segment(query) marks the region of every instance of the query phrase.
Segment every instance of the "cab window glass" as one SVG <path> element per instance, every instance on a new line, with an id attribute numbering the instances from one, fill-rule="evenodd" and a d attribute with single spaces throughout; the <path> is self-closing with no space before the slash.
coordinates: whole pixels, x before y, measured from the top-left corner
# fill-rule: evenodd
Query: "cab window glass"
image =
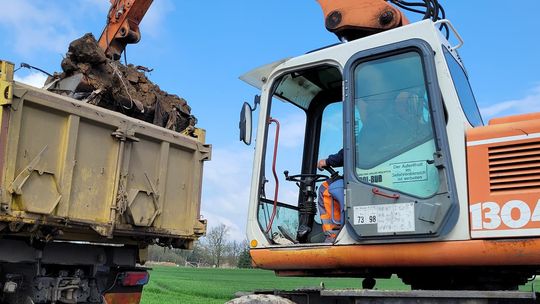
<path id="1" fill-rule="evenodd" d="M 286 234 L 294 236 L 296 233 L 298 226 L 299 219 L 298 214 L 298 209 L 292 206 L 278 205 L 276 208 L 276 214 L 273 221 L 270 232 L 272 236 L 277 233 Z M 267 201 L 259 204 L 259 208 L 258 217 L 259 223 L 264 223 L 262 224 L 268 225 L 270 219 L 273 212 L 273 202 Z"/>
<path id="2" fill-rule="evenodd" d="M 480 113 L 472 90 L 467 76 L 465 72 L 461 66 L 451 54 L 444 48 L 444 52 L 449 69 L 463 110 L 468 120 L 472 126 L 483 126 L 483 121 Z"/>
<path id="3" fill-rule="evenodd" d="M 436 150 L 428 96 L 421 56 L 415 50 L 400 54 L 359 63 L 354 69 L 355 133 L 355 163 L 357 176 L 363 182 L 377 185 L 420 197 L 428 197 L 434 195 L 439 187 L 438 171 L 434 165 L 434 154 Z"/>
<path id="4" fill-rule="evenodd" d="M 319 144 L 319 154 L 317 159 L 326 159 L 330 154 L 334 154 L 343 148 L 343 102 L 337 102 L 327 105 L 323 112 L 322 119 L 321 132 Z"/>
<path id="5" fill-rule="evenodd" d="M 260 178 L 262 183 L 259 192 L 258 221 L 262 230 L 268 233 L 275 244 L 285 244 L 282 236 L 289 236 L 296 237 L 299 224 L 302 218 L 307 218 L 306 214 L 312 216 L 305 211 L 302 188 L 296 183 L 286 179 L 285 170 L 290 175 L 304 174 L 302 166 L 308 153 L 312 151 L 311 147 L 305 151 L 305 142 L 313 138 L 306 138 L 306 134 L 310 136 L 314 136 L 311 132 L 307 132 L 308 114 L 313 102 L 322 96 L 332 96 L 330 100 L 324 99 L 324 102 L 331 102 L 342 96 L 335 97 L 336 93 L 342 93 L 342 72 L 334 66 L 323 65 L 287 73 L 275 80 L 272 94 L 269 101 L 268 122 L 273 121 L 267 126 L 265 142 L 265 153 L 262 160 L 261 167 L 262 174 Z M 343 144 L 341 127 L 338 135 L 329 131 L 324 142 L 337 142 L 333 145 L 339 146 Z M 328 127 L 335 114 L 335 110 L 324 114 L 328 121 Z M 317 234 L 317 226 L 312 226 L 313 234 Z M 278 125 L 275 121 L 279 122 L 279 136 L 276 137 Z M 340 117 L 343 113 L 338 109 Z"/>
<path id="6" fill-rule="evenodd" d="M 321 130 L 317 160 L 326 159 L 329 155 L 337 153 L 341 149 L 343 148 L 343 102 L 336 102 L 330 104 L 325 107 L 322 116 Z M 319 209 L 317 209 L 317 216 L 314 218 L 317 223 L 321 224 Z M 343 174 L 342 168 L 333 168 L 336 170 Z M 328 174 L 326 171 L 317 173 Z M 318 188 L 322 182 L 319 182 L 317 185 Z"/>
<path id="7" fill-rule="evenodd" d="M 299 197 L 298 186 L 294 183 L 286 181 L 283 172 L 288 171 L 292 174 L 297 174 L 301 172 L 301 168 L 303 156 L 303 148 L 306 126 L 306 112 L 300 108 L 284 102 L 276 98 L 272 98 L 272 107 L 270 117 L 278 121 L 280 126 L 277 146 L 276 163 L 276 170 L 279 186 L 278 200 L 282 203 L 293 206 L 297 206 Z M 275 192 L 276 184 L 275 178 L 273 174 L 273 166 L 274 150 L 276 143 L 276 137 L 277 126 L 274 122 L 269 125 L 267 140 L 267 147 L 265 156 L 264 177 L 266 184 L 264 190 L 264 197 L 273 200 Z"/>

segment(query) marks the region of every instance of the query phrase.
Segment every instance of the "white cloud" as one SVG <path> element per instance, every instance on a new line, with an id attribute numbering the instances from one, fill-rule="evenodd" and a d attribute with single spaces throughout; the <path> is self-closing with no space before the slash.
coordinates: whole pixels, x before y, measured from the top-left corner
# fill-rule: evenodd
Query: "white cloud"
<path id="1" fill-rule="evenodd" d="M 101 21 L 97 26 L 97 32 L 93 32 L 97 39 L 106 23 L 106 19 L 110 6 L 110 2 L 106 0 L 51 1 L 25 0 L 18 0 L 14 1 L 2 1 L 2 11 L 10 13 L 0 17 L 0 28 L 5 28 L 6 32 L 10 33 L 7 38 L 12 39 L 8 44 L 13 45 L 13 49 L 24 56 L 42 54 L 46 52 L 52 52 L 60 54 L 64 54 L 67 50 L 69 43 L 84 33 L 96 30 L 89 20 L 97 20 Z M 154 6 L 158 7 L 155 19 L 159 19 L 161 7 L 169 7 L 161 2 L 169 3 L 169 0 L 154 1 Z"/>
<path id="2" fill-rule="evenodd" d="M 480 108 L 482 114 L 484 118 L 490 119 L 494 117 L 501 116 L 526 113 L 536 112 L 540 112 L 540 84 L 535 87 L 524 97 L 519 99 L 511 100 L 500 102 L 487 106 Z"/>
<path id="3" fill-rule="evenodd" d="M 302 114 L 294 114 L 279 119 L 280 125 L 279 144 L 280 148 L 303 148 L 303 141 L 305 133 L 306 117 Z M 271 128 L 269 135 L 269 142 L 271 142 L 273 147 L 274 138 L 275 130 L 275 124 Z"/>
<path id="4" fill-rule="evenodd" d="M 234 240 L 241 241 L 246 238 L 245 230 L 247 219 L 247 214 L 251 180 L 253 151 L 249 149 L 235 148 L 214 148 L 212 154 L 212 161 L 205 163 L 203 183 L 203 193 L 201 214 L 207 219 L 210 227 L 215 227 L 222 223 L 229 227 L 229 238 Z"/>
<path id="5" fill-rule="evenodd" d="M 13 48 L 18 52 L 25 54 L 29 54 L 37 50 L 42 51 L 50 51 L 60 53 L 65 52 L 68 44 L 75 35 L 73 21 L 62 7 L 61 5 L 55 5 L 27 0 L 19 0 L 15 1 L 4 1 L 2 4 L 2 11 L 8 13 L 3 15 L 0 19 L 0 26 L 7 27 L 14 37 Z"/>
<path id="6" fill-rule="evenodd" d="M 246 226 L 244 222 L 240 223 L 235 222 L 239 219 L 234 221 L 229 218 L 225 216 L 222 216 L 218 214 L 206 211 L 203 216 L 208 220 L 208 225 L 207 232 L 213 227 L 218 227 L 221 223 L 228 227 L 228 232 L 227 239 L 236 241 L 241 242 L 245 240 L 246 238 L 245 226 Z M 246 220 L 243 217 L 242 220 Z"/>
<path id="7" fill-rule="evenodd" d="M 43 87 L 44 84 L 47 78 L 47 76 L 41 73 L 37 72 L 31 72 L 31 73 L 24 76 L 20 77 L 16 75 L 14 76 L 14 80 L 20 82 L 33 86 L 40 88 Z"/>
<path id="8" fill-rule="evenodd" d="M 169 0 L 160 0 L 158 1 L 154 1 L 150 7 L 147 13 L 141 22 L 140 29 L 143 35 L 147 34 L 153 37 L 159 37 L 163 30 L 165 25 L 164 24 L 165 16 L 170 12 L 174 11 L 175 7 L 173 2 Z"/>

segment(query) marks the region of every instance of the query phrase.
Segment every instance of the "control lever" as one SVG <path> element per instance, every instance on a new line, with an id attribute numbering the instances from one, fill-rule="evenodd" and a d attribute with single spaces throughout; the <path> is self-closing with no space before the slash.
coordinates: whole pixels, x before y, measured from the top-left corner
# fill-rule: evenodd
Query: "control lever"
<path id="1" fill-rule="evenodd" d="M 330 173 L 330 178 L 329 178 L 332 182 L 339 178 L 340 178 L 339 172 L 335 170 L 330 166 L 327 166 L 323 167 L 323 169 Z"/>
<path id="2" fill-rule="evenodd" d="M 289 171 L 284 171 L 285 179 L 296 183 L 300 188 L 304 198 L 302 202 L 299 202 L 298 211 L 299 209 L 299 227 L 298 225 L 296 240 L 301 243 L 306 243 L 308 240 L 308 236 L 312 229 L 315 215 L 316 213 L 316 203 L 315 201 L 317 196 L 316 191 L 316 183 L 322 181 L 327 180 L 329 176 L 318 174 L 309 174 L 307 173 L 303 174 L 289 175 Z"/>

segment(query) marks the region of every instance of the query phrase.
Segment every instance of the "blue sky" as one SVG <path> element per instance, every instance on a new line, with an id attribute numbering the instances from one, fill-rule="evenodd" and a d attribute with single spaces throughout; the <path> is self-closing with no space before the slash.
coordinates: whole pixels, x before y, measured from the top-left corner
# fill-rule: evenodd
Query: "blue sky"
<path id="1" fill-rule="evenodd" d="M 231 237 L 242 240 L 245 228 L 253 149 L 238 142 L 238 117 L 242 101 L 251 101 L 256 90 L 237 79 L 240 75 L 255 67 L 286 57 L 295 56 L 336 42 L 336 37 L 325 30 L 322 14 L 316 0 L 238 0 L 232 1 L 156 0 L 141 25 L 142 39 L 139 44 L 127 47 L 127 61 L 153 68 L 150 78 L 163 89 L 181 96 L 188 101 L 199 120 L 199 127 L 207 129 L 207 141 L 214 146 L 213 161 L 206 163 L 203 196 L 203 214 L 213 226 L 223 222 L 231 227 Z M 509 114 L 540 111 L 540 41 L 537 30 L 537 20 L 531 12 L 540 11 L 540 0 L 519 0 L 519 7 L 513 6 L 511 1 L 465 0 L 441 1 L 447 12 L 447 16 L 465 39 L 465 44 L 460 51 L 466 65 L 474 91 L 485 119 Z M 104 25 L 109 4 L 108 0 L 16 0 L 1 0 L 5 15 L 0 20 L 0 58 L 9 60 L 17 64 L 25 62 L 51 72 L 60 70 L 60 63 L 70 41 L 88 32 L 100 35 Z M 22 70 L 16 74 L 18 79 L 34 83 L 44 79 L 41 75 Z M 414 14 L 411 19 L 418 20 Z"/>

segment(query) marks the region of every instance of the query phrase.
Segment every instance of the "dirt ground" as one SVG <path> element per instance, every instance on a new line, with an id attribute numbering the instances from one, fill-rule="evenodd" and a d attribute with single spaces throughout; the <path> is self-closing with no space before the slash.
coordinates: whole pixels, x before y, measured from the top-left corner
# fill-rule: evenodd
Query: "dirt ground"
<path id="1" fill-rule="evenodd" d="M 117 61 L 108 59 L 92 34 L 88 33 L 82 37 L 71 42 L 67 53 L 61 64 L 63 72 L 54 75 L 58 78 L 63 79 L 82 72 L 83 77 L 75 92 L 70 92 L 71 96 L 89 103 L 112 110 L 179 132 L 185 131 L 189 134 L 196 123 L 196 119 L 191 113 L 191 109 L 186 100 L 176 95 L 165 92 L 160 87 L 149 80 L 145 73 L 147 68 L 130 64 L 126 66 Z"/>

